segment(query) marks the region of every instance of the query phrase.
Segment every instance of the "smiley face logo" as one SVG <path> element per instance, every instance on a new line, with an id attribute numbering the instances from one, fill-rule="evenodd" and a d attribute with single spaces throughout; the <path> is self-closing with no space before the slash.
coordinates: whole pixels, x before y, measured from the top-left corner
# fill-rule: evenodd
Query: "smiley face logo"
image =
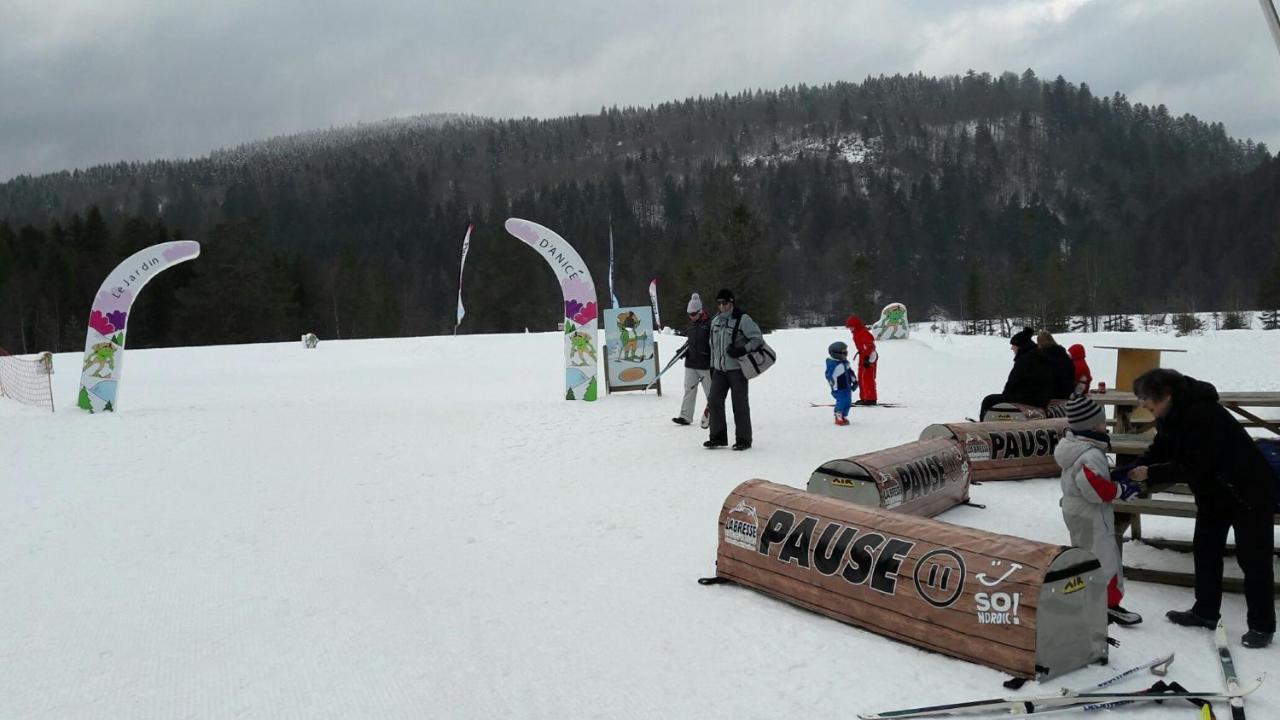
<path id="1" fill-rule="evenodd" d="M 963 558 L 952 549 L 936 549 L 925 554 L 915 564 L 914 583 L 918 596 L 933 606 L 939 608 L 949 607 L 961 596 L 965 582 L 966 570 Z"/>

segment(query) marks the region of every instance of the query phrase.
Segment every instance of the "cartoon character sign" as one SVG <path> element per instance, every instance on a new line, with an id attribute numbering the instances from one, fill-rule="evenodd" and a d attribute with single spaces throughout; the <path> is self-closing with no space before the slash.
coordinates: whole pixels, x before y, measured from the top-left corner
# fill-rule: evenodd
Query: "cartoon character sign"
<path id="1" fill-rule="evenodd" d="M 906 306 L 900 303 L 891 303 L 882 310 L 880 320 L 873 324 L 871 329 L 877 340 L 884 339 L 907 339 L 910 332 Z"/>
<path id="2" fill-rule="evenodd" d="M 537 223 L 510 217 L 503 225 L 508 232 L 538 252 L 557 275 L 562 289 L 564 305 L 564 352 L 566 371 L 566 399 L 592 401 L 597 400 L 597 378 L 598 308 L 594 283 L 586 266 L 577 252 L 557 233 Z"/>
<path id="3" fill-rule="evenodd" d="M 125 260 L 108 275 L 96 294 L 89 319 L 81 381 L 77 401 L 77 406 L 92 413 L 114 411 L 117 406 L 117 396 L 126 339 L 126 326 L 132 304 L 144 285 L 165 269 L 199 256 L 200 244 L 194 241 L 175 241 L 158 244 L 139 251 Z"/>
<path id="4" fill-rule="evenodd" d="M 607 351 L 606 366 L 607 370 L 606 377 L 607 387 L 610 392 L 629 389 L 643 389 L 657 376 L 658 366 L 654 338 L 654 320 L 651 308 L 639 306 L 604 310 L 604 322 Z"/>

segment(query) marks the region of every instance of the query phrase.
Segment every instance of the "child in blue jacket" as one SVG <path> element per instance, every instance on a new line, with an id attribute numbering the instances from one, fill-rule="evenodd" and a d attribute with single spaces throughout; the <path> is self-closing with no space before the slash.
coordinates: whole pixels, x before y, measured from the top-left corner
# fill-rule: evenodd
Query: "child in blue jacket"
<path id="1" fill-rule="evenodd" d="M 847 415 L 852 403 L 852 391 L 859 386 L 848 361 L 848 348 L 844 342 L 833 342 L 828 349 L 829 357 L 827 358 L 825 375 L 831 389 L 831 394 L 835 401 L 834 424 L 843 426 L 848 425 Z"/>

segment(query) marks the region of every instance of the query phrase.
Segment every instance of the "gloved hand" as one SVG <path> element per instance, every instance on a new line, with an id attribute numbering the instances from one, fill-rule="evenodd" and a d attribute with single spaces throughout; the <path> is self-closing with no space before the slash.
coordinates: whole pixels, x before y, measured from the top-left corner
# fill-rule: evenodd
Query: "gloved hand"
<path id="1" fill-rule="evenodd" d="M 747 352 L 745 348 L 737 345 L 731 345 L 727 348 L 726 352 L 729 357 L 737 359 L 743 357 Z"/>
<path id="2" fill-rule="evenodd" d="M 1136 466 L 1133 464 L 1126 464 L 1126 465 L 1115 467 L 1110 474 L 1110 478 L 1113 482 L 1120 483 L 1128 481 L 1128 472 Z"/>
<path id="3" fill-rule="evenodd" d="M 1128 500 L 1138 495 L 1142 490 L 1142 484 L 1126 480 L 1120 482 L 1120 489 L 1119 500 Z"/>
<path id="4" fill-rule="evenodd" d="M 861 363 L 863 368 L 870 368 L 872 364 L 870 361 L 865 361 L 865 360 Z"/>

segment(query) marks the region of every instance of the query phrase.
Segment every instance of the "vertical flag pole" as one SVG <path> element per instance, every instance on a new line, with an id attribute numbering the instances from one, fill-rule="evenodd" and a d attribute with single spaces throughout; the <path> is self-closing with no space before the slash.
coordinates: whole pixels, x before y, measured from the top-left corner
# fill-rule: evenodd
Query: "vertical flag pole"
<path id="1" fill-rule="evenodd" d="M 1259 0 L 1260 5 L 1266 18 L 1266 21 L 1278 50 L 1280 50 L 1280 13 L 1278 13 L 1273 0 Z"/>

